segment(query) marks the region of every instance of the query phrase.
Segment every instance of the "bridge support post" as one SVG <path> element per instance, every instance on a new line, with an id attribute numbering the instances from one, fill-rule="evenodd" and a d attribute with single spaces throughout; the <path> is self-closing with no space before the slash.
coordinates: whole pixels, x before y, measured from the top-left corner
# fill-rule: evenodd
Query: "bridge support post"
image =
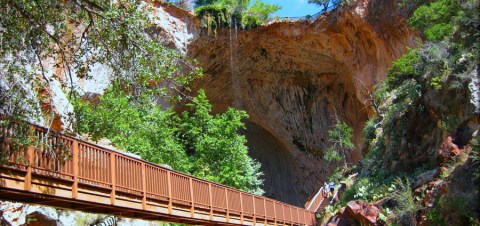
<path id="1" fill-rule="evenodd" d="M 78 185 L 79 167 L 79 145 L 77 140 L 75 139 L 72 144 L 73 148 L 72 153 L 73 151 L 73 179 L 74 181 L 72 187 L 72 197 L 73 199 L 77 199 L 78 195 Z"/>

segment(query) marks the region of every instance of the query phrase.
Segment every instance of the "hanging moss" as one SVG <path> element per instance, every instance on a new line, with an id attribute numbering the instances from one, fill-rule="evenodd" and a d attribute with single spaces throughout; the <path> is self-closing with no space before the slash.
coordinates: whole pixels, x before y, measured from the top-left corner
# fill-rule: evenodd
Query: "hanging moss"
<path id="1" fill-rule="evenodd" d="M 226 8 L 221 6 L 213 5 L 206 5 L 208 6 L 203 6 L 195 9 L 195 11 L 201 22 L 200 24 L 202 28 L 207 29 L 208 35 L 212 34 L 212 31 L 215 35 L 217 30 L 218 29 L 222 27 L 229 27 L 230 25 L 230 19 L 228 19 L 232 16 L 228 13 Z"/>

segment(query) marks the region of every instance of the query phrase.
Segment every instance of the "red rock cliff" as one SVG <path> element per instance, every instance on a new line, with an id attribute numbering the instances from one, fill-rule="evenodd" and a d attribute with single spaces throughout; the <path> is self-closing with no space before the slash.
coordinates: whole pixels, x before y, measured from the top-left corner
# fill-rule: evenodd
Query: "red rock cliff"
<path id="1" fill-rule="evenodd" d="M 354 129 L 354 142 L 357 148 L 350 153 L 347 159 L 351 162 L 357 162 L 362 156 L 362 127 L 372 112 L 366 105 L 366 94 L 362 82 L 369 88 L 383 79 L 390 64 L 415 44 L 415 34 L 407 25 L 395 1 L 369 1 L 365 0 L 346 10 L 334 10 L 314 19 L 291 22 L 277 22 L 252 30 L 245 31 L 226 28 L 217 32 L 216 36 L 203 34 L 188 46 L 188 54 L 199 60 L 205 72 L 206 76 L 197 82 L 197 88 L 205 89 L 217 112 L 221 112 L 231 105 L 246 110 L 250 116 L 245 133 L 248 139 L 251 154 L 261 162 L 265 177 L 266 195 L 294 204 L 300 205 L 322 185 L 324 180 L 332 171 L 321 158 L 327 145 L 327 130 L 333 125 L 335 114 Z"/>

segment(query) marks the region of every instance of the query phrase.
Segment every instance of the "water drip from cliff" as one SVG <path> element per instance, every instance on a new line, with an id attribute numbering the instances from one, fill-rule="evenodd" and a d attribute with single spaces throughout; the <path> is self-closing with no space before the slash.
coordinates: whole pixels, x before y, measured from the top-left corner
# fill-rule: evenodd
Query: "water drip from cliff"
<path id="1" fill-rule="evenodd" d="M 232 87 L 233 101 L 232 105 L 237 108 L 241 108 L 242 104 L 240 94 L 241 90 L 240 89 L 240 82 L 238 77 L 237 64 L 236 66 L 237 61 L 238 43 L 238 29 L 235 16 L 234 18 L 233 16 L 231 19 L 232 24 L 230 27 L 230 61 L 231 77 Z M 234 31 L 231 30 L 234 29 Z"/>

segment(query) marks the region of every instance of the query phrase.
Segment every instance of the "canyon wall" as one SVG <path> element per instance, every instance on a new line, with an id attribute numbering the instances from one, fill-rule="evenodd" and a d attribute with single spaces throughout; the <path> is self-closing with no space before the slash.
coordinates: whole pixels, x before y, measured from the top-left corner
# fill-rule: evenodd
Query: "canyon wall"
<path id="1" fill-rule="evenodd" d="M 197 81 L 196 88 L 206 90 L 216 112 L 221 112 L 231 105 L 244 110 L 250 115 L 245 133 L 252 156 L 261 162 L 265 177 L 265 195 L 300 206 L 323 184 L 332 167 L 322 159 L 328 143 L 327 131 L 333 126 L 336 117 L 346 122 L 353 128 L 355 149 L 348 154 L 347 158 L 350 163 L 354 163 L 362 157 L 362 127 L 372 112 L 366 89 L 372 90 L 372 86 L 384 79 L 387 69 L 393 61 L 415 45 L 416 34 L 407 26 L 401 10 L 395 1 L 361 1 L 356 5 L 344 10 L 334 10 L 309 20 L 274 22 L 256 29 L 246 31 L 233 28 L 226 28 L 218 30 L 215 35 L 203 34 L 188 46 L 188 55 L 198 60 L 205 71 L 205 77 Z"/>
<path id="2" fill-rule="evenodd" d="M 228 28 L 220 29 L 213 36 L 200 28 L 199 20 L 189 12 L 157 2 L 152 16 L 155 16 L 153 27 L 147 31 L 167 45 L 199 61 L 206 75 L 195 83 L 197 89 L 204 88 L 216 112 L 222 112 L 230 105 L 245 110 L 249 115 L 244 133 L 247 137 L 251 155 L 262 163 L 262 169 L 264 173 L 266 196 L 300 206 L 322 185 L 332 168 L 323 159 L 323 154 L 328 144 L 327 132 L 334 123 L 336 117 L 353 127 L 355 149 L 346 156 L 349 162 L 354 163 L 362 157 L 362 128 L 368 117 L 374 114 L 369 104 L 366 90 L 384 79 L 387 68 L 410 47 L 414 47 L 416 34 L 406 25 L 403 9 L 397 7 L 397 1 L 373 0 L 364 0 L 345 10 L 333 10 L 311 20 L 279 21 L 251 30 Z M 76 78 L 74 73 L 72 82 L 60 71 L 56 71 L 45 62 L 48 76 L 58 78 L 40 94 L 48 97 L 41 107 L 53 112 L 53 127 L 57 130 L 68 129 L 68 119 L 72 114 L 72 108 L 61 86 L 72 83 L 79 95 L 99 95 L 110 82 L 110 69 L 100 64 L 90 65 L 90 71 L 97 73 L 91 78 Z"/>

